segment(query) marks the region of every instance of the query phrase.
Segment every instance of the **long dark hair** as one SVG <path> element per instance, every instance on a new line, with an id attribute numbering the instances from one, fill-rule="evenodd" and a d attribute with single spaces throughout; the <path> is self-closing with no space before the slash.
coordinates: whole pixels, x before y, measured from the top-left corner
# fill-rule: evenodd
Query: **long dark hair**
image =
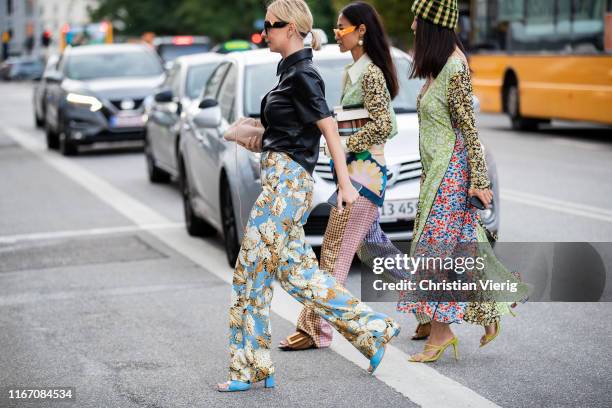
<path id="1" fill-rule="evenodd" d="M 390 45 L 381 20 L 376 10 L 369 4 L 362 2 L 353 2 L 346 6 L 341 10 L 341 14 L 348 19 L 351 24 L 358 27 L 363 23 L 367 29 L 363 46 L 365 52 L 376 66 L 380 68 L 383 72 L 388 90 L 392 99 L 398 94 L 399 86 L 396 69 L 391 56 Z"/>
<path id="2" fill-rule="evenodd" d="M 424 78 L 431 77 L 436 78 L 446 63 L 449 58 L 457 47 L 465 54 L 465 50 L 459 37 L 454 30 L 436 25 L 426 20 L 417 18 L 417 27 L 415 40 L 414 59 L 412 70 L 410 74 L 410 78 Z"/>

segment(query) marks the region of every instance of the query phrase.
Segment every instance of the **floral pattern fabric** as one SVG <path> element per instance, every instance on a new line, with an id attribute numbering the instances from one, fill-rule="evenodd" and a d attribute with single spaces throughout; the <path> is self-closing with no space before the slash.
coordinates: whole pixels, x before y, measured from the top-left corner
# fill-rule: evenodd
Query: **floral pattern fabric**
<path id="1" fill-rule="evenodd" d="M 336 281 L 334 277 L 319 268 L 315 254 L 305 240 L 303 226 L 307 219 L 312 201 L 313 180 L 306 170 L 284 153 L 267 151 L 261 155 L 261 179 L 263 190 L 252 208 L 234 272 L 230 313 L 230 380 L 253 382 L 259 381 L 274 373 L 274 366 L 270 356 L 271 334 L 269 315 L 273 291 L 272 283 L 276 280 L 293 297 L 325 319 L 369 360 L 380 347 L 390 340 L 398 326 L 390 317 L 374 311 L 355 297 Z"/>
<path id="2" fill-rule="evenodd" d="M 469 207 L 467 201 L 467 190 L 469 183 L 469 175 L 466 150 L 461 133 L 457 130 L 455 145 L 447 171 L 439 187 L 434 204 L 429 215 L 413 256 L 434 257 L 444 258 L 453 254 L 452 250 L 458 242 L 477 242 L 476 232 L 478 225 L 478 215 L 473 207 Z M 430 301 L 408 302 L 401 300 L 396 308 L 400 311 L 426 315 L 437 321 L 448 323 L 460 322 L 465 315 L 466 302 L 438 302 Z"/>
<path id="3" fill-rule="evenodd" d="M 490 186 L 481 145 L 476 131 L 472 101 L 471 83 L 467 66 L 462 59 L 452 56 L 439 74 L 417 100 L 419 124 L 419 146 L 423 171 L 421 179 L 419 200 L 410 251 L 411 256 L 435 257 L 451 253 L 453 246 L 463 242 L 478 242 L 476 256 L 483 256 L 487 259 L 482 278 L 500 282 L 509 281 L 518 285 L 517 300 L 526 295 L 528 288 L 523 284 L 499 262 L 488 242 L 485 231 L 479 222 L 479 214 L 467 202 L 468 188 L 484 188 Z M 510 310 L 506 302 L 483 301 L 479 302 L 416 302 L 403 299 L 398 304 L 398 310 L 414 312 L 421 323 L 431 319 L 448 323 L 465 321 L 484 325 L 489 324 Z"/>

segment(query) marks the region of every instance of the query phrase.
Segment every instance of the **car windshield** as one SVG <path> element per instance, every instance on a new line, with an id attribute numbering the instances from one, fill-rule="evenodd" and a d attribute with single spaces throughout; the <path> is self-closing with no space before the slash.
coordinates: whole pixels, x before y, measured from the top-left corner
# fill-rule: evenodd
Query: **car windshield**
<path id="1" fill-rule="evenodd" d="M 196 99 L 203 89 L 211 74 L 218 65 L 218 63 L 210 63 L 208 64 L 197 65 L 190 67 L 187 74 L 186 87 L 186 92 L 187 96 L 191 99 Z"/>
<path id="2" fill-rule="evenodd" d="M 161 58 L 166 62 L 173 61 L 177 58 L 181 56 L 189 55 L 199 53 L 203 53 L 209 51 L 209 47 L 208 44 L 197 44 L 185 45 L 167 44 L 163 44 L 158 46 L 158 52 Z"/>
<path id="3" fill-rule="evenodd" d="M 277 81 L 276 72 L 276 63 L 249 66 L 246 70 L 245 85 L 245 116 L 260 117 L 260 102 L 267 92 L 274 87 Z M 394 58 L 399 78 L 400 86 L 400 92 L 393 101 L 393 106 L 396 113 L 405 113 L 416 112 L 416 98 L 424 81 L 417 79 L 412 79 L 408 77 L 411 67 L 411 62 L 406 57 Z M 341 94 L 341 82 L 343 69 L 351 60 L 338 58 L 314 62 L 320 72 L 325 83 L 326 99 L 330 108 L 339 105 Z"/>
<path id="4" fill-rule="evenodd" d="M 68 58 L 66 68 L 66 77 L 71 79 L 80 80 L 87 80 L 101 78 L 132 77 L 154 76 L 162 74 L 163 69 L 159 61 L 154 54 L 144 51 L 133 51 L 129 52 L 124 52 L 76 55 L 72 55 Z"/>

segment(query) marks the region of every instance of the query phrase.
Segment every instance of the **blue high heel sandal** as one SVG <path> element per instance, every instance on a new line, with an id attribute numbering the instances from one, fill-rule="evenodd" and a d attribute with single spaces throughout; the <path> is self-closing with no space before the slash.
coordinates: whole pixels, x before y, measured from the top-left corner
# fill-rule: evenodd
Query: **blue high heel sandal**
<path id="1" fill-rule="evenodd" d="M 395 337 L 400 334 L 400 328 L 398 327 L 393 334 L 389 340 L 379 348 L 375 354 L 370 360 L 371 371 L 369 371 L 370 375 L 373 375 L 383 358 L 386 350 L 386 345 Z"/>
<path id="2" fill-rule="evenodd" d="M 227 388 L 216 388 L 220 392 L 229 392 L 246 391 L 251 388 L 251 382 L 245 382 L 236 380 L 232 380 Z M 264 388 L 275 388 L 275 380 L 274 373 L 264 379 Z"/>

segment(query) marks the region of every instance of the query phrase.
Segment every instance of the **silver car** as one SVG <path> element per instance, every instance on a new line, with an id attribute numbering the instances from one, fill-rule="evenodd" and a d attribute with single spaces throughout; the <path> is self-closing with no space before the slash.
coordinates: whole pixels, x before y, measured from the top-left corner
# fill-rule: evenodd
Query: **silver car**
<path id="1" fill-rule="evenodd" d="M 222 135 L 231 122 L 241 117 L 259 117 L 261 99 L 276 83 L 276 67 L 280 56 L 264 49 L 229 54 L 209 79 L 201 98 L 186 111 L 181 133 L 179 152 L 179 164 L 187 228 L 192 235 L 212 234 L 215 230 L 223 233 L 228 262 L 234 264 L 250 210 L 261 189 L 259 174 L 259 155 L 224 140 Z M 418 142 L 418 123 L 415 101 L 423 81 L 408 78 L 412 60 L 407 54 L 394 48 L 393 55 L 400 79 L 400 93 L 392 102 L 397 115 L 398 134 L 387 143 L 385 153 L 388 170 L 388 187 L 384 206 L 380 210 L 381 227 L 392 240 L 407 240 L 411 238 L 418 199 L 421 170 Z M 328 158 L 321 153 L 314 172 L 315 185 L 313 207 L 305 228 L 308 242 L 315 246 L 321 245 L 326 226 L 330 208 L 326 201 L 335 189 Z M 315 52 L 313 60 L 325 80 L 327 101 L 330 106 L 336 106 L 340 99 L 341 76 L 344 66 L 352 62 L 349 54 L 342 54 L 336 45 L 328 45 Z M 491 230 L 496 231 L 498 223 L 498 208 L 494 205 L 492 209 L 485 210 L 482 215 Z M 487 151 L 487 157 L 495 194 L 497 197 L 497 180 L 494 162 Z"/>
<path id="2" fill-rule="evenodd" d="M 190 106 L 193 100 L 199 97 L 210 75 L 224 58 L 216 53 L 202 53 L 177 58 L 174 62 L 165 79 L 153 96 L 147 97 L 144 103 L 145 107 L 146 128 L 145 137 L 145 155 L 149 180 L 154 183 L 167 182 L 172 177 L 178 177 L 177 153 L 180 128 L 184 109 Z"/>

